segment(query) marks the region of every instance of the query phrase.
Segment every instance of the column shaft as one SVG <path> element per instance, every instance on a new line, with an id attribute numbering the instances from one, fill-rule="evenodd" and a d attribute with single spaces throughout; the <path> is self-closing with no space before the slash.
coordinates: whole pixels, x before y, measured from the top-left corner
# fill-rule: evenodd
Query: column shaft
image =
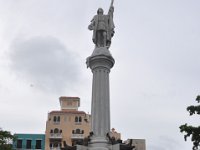
<path id="1" fill-rule="evenodd" d="M 93 70 L 93 78 L 92 97 L 92 130 L 96 136 L 104 136 L 109 132 L 110 128 L 110 108 L 109 85 L 109 74 L 110 70 L 108 68 L 102 67 L 98 67 Z"/>

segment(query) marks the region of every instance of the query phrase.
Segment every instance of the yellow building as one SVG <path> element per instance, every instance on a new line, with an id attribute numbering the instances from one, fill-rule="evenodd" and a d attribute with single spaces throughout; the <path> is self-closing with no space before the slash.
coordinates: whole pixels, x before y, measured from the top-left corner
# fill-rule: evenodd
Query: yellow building
<path id="1" fill-rule="evenodd" d="M 84 111 L 79 111 L 78 108 L 80 105 L 80 98 L 78 97 L 60 97 L 59 100 L 61 109 L 56 111 L 52 111 L 48 114 L 48 118 L 46 123 L 45 140 L 45 150 L 60 150 L 61 147 L 63 147 L 63 141 L 66 141 L 67 145 L 71 145 L 70 146 L 82 143 L 84 138 L 88 136 L 90 131 L 90 115 L 85 113 Z"/>

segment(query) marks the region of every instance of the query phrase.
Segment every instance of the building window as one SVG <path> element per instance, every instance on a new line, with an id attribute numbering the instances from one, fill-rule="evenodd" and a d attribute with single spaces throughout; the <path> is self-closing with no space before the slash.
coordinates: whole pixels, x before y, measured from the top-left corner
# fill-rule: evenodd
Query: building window
<path id="1" fill-rule="evenodd" d="M 79 120 L 77 116 L 75 118 L 75 122 L 79 122 L 77 121 Z"/>
<path id="2" fill-rule="evenodd" d="M 72 134 L 84 134 L 84 130 L 78 129 L 74 130 L 72 130 Z"/>
<path id="3" fill-rule="evenodd" d="M 53 133 L 53 130 L 51 128 L 50 133 Z"/>
<path id="4" fill-rule="evenodd" d="M 56 142 L 50 143 L 49 147 L 51 148 L 49 149 L 55 149 L 53 148 L 58 149 L 60 150 L 61 146 L 61 142 L 55 141 Z"/>
<path id="5" fill-rule="evenodd" d="M 76 134 L 80 134 L 81 132 L 81 130 L 80 129 L 76 129 Z"/>
<path id="6" fill-rule="evenodd" d="M 60 121 L 60 116 L 54 116 L 53 121 L 55 123 L 59 123 Z"/>
<path id="7" fill-rule="evenodd" d="M 31 146 L 32 140 L 27 140 L 26 143 L 26 149 L 31 149 Z"/>
<path id="8" fill-rule="evenodd" d="M 42 149 L 42 141 L 40 140 L 36 140 L 36 147 L 34 148 L 38 149 Z"/>
<path id="9" fill-rule="evenodd" d="M 19 139 L 17 141 L 17 148 L 22 148 L 22 141 L 23 140 Z"/>
<path id="10" fill-rule="evenodd" d="M 54 133 L 59 133 L 59 131 L 56 127 L 54 130 Z"/>
<path id="11" fill-rule="evenodd" d="M 79 122 L 82 122 L 82 117 L 79 117 Z"/>
<path id="12" fill-rule="evenodd" d="M 49 148 L 53 148 L 53 144 L 51 142 L 49 146 L 51 147 Z"/>
<path id="13" fill-rule="evenodd" d="M 61 136 L 62 132 L 62 130 L 60 130 L 57 128 L 53 129 L 55 130 L 51 130 L 50 135 L 53 136 Z"/>
<path id="14" fill-rule="evenodd" d="M 57 117 L 55 115 L 53 121 L 56 122 L 57 121 Z"/>
<path id="15" fill-rule="evenodd" d="M 82 117 L 80 117 L 76 116 L 75 118 L 75 122 L 76 124 L 80 124 L 82 121 Z"/>
<path id="16" fill-rule="evenodd" d="M 60 116 L 57 117 L 57 122 L 60 122 Z"/>

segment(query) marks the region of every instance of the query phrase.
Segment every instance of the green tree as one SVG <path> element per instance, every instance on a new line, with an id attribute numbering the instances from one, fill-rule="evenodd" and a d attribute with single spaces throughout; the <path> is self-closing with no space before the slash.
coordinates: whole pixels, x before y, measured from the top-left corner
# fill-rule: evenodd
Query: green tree
<path id="1" fill-rule="evenodd" d="M 9 131 L 5 131 L 0 128 L 0 150 L 12 150 L 12 143 L 15 138 Z"/>
<path id="2" fill-rule="evenodd" d="M 191 140 L 193 143 L 193 150 L 198 150 L 199 147 L 200 149 L 200 126 L 196 127 L 189 125 L 187 123 L 185 124 L 180 126 L 179 129 L 180 127 L 180 132 L 184 132 L 185 133 L 184 138 L 186 142 L 187 138 L 191 136 Z M 196 114 L 200 115 L 200 105 L 194 106 L 195 105 L 190 105 L 192 106 L 187 107 L 187 111 L 189 112 L 190 116 Z M 196 99 L 197 103 L 200 103 L 200 95 L 198 95 Z"/>

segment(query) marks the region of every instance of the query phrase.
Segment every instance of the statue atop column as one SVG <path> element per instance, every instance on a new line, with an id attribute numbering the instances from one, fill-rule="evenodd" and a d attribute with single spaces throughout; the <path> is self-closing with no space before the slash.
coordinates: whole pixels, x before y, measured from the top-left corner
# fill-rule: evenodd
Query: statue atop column
<path id="1" fill-rule="evenodd" d="M 115 28 L 113 20 L 113 14 L 114 10 L 113 1 L 115 0 L 112 0 L 109 10 L 107 15 L 105 15 L 103 9 L 101 8 L 100 7 L 97 11 L 97 15 L 95 15 L 91 21 L 91 23 L 88 27 L 89 30 L 93 30 L 93 35 L 92 39 L 96 47 L 105 47 L 109 48 L 111 44 L 111 40 L 114 35 L 114 28 Z"/>

